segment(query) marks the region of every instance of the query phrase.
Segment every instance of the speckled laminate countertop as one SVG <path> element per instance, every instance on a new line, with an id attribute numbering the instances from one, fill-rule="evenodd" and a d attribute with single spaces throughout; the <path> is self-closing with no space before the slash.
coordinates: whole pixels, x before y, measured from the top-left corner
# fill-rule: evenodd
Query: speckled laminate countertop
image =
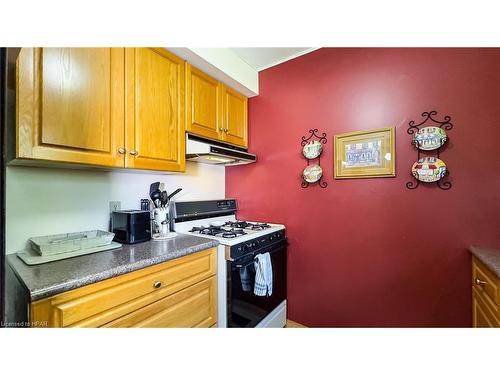
<path id="1" fill-rule="evenodd" d="M 218 245 L 218 241 L 189 235 L 180 234 L 171 240 L 161 241 L 152 241 L 131 245 L 124 244 L 121 248 L 76 257 L 39 265 L 27 266 L 15 253 L 7 256 L 8 263 L 26 288 L 32 301 L 38 300 L 90 284 L 180 257 L 207 249 Z"/>
<path id="2" fill-rule="evenodd" d="M 500 277 L 500 249 L 487 248 L 475 246 L 470 246 L 469 251 L 485 264 L 497 277 Z"/>

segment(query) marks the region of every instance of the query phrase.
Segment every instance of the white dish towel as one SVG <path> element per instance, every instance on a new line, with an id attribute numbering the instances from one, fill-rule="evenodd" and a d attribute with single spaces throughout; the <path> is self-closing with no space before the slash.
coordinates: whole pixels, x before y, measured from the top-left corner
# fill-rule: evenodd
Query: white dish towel
<path id="1" fill-rule="evenodd" d="M 258 296 L 271 296 L 273 289 L 273 274 L 270 253 L 265 253 L 256 255 L 255 260 L 255 268 L 256 272 L 255 277 L 254 294 Z"/>

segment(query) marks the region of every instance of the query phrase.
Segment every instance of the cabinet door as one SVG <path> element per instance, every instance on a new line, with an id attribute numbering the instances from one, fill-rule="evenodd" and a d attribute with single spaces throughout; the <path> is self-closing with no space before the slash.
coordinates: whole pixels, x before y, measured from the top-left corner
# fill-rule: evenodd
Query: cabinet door
<path id="1" fill-rule="evenodd" d="M 248 99 L 244 96 L 224 86 L 223 95 L 223 127 L 225 128 L 224 135 L 224 141 L 242 147 L 247 147 L 247 103 Z"/>
<path id="2" fill-rule="evenodd" d="M 184 137 L 185 127 L 184 107 L 185 99 L 185 64 L 183 60 L 161 48 L 127 48 L 125 60 L 126 102 L 126 140 L 127 150 L 126 167 L 131 168 L 167 171 L 185 171 L 185 141 Z"/>
<path id="3" fill-rule="evenodd" d="M 500 327 L 500 325 L 493 315 L 491 313 L 488 308 L 480 297 L 479 297 L 474 290 L 472 302 L 473 306 L 473 328 L 496 328 Z"/>
<path id="4" fill-rule="evenodd" d="M 22 48 L 17 63 L 17 147 L 16 158 L 23 158 L 120 167 L 124 167 L 124 158 L 117 150 L 124 145 L 124 48 Z"/>
<path id="5" fill-rule="evenodd" d="M 187 99 L 186 108 L 186 116 L 187 130 L 191 133 L 217 140 L 222 138 L 222 121 L 221 117 L 222 113 L 222 84 L 199 70 L 188 64 L 186 66 L 186 95 Z"/>
<path id="6" fill-rule="evenodd" d="M 130 327 L 159 328 L 173 328 L 210 327 L 216 323 L 216 307 L 217 303 L 216 288 L 216 277 L 213 276 L 207 279 L 144 307 L 107 324 L 103 327 L 125 328 Z"/>

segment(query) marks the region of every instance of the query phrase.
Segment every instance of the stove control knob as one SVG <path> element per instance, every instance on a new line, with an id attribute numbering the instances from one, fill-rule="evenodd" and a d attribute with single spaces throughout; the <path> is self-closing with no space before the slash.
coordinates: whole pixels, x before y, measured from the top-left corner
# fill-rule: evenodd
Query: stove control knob
<path id="1" fill-rule="evenodd" d="M 270 241 L 274 241 L 275 237 L 275 235 L 270 235 L 269 239 Z"/>
<path id="2" fill-rule="evenodd" d="M 257 241 L 253 241 L 252 243 L 252 247 L 256 247 L 258 245 Z"/>

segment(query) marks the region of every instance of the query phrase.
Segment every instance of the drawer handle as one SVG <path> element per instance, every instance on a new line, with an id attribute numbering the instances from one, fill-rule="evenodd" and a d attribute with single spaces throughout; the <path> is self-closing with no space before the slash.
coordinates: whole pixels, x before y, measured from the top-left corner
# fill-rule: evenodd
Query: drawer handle
<path id="1" fill-rule="evenodd" d="M 156 289 L 160 288 L 162 284 L 161 281 L 157 281 L 153 284 L 154 288 L 156 288 Z"/>
<path id="2" fill-rule="evenodd" d="M 475 279 L 475 284 L 479 286 L 483 286 L 487 284 L 487 282 L 482 280 L 478 278 Z"/>

